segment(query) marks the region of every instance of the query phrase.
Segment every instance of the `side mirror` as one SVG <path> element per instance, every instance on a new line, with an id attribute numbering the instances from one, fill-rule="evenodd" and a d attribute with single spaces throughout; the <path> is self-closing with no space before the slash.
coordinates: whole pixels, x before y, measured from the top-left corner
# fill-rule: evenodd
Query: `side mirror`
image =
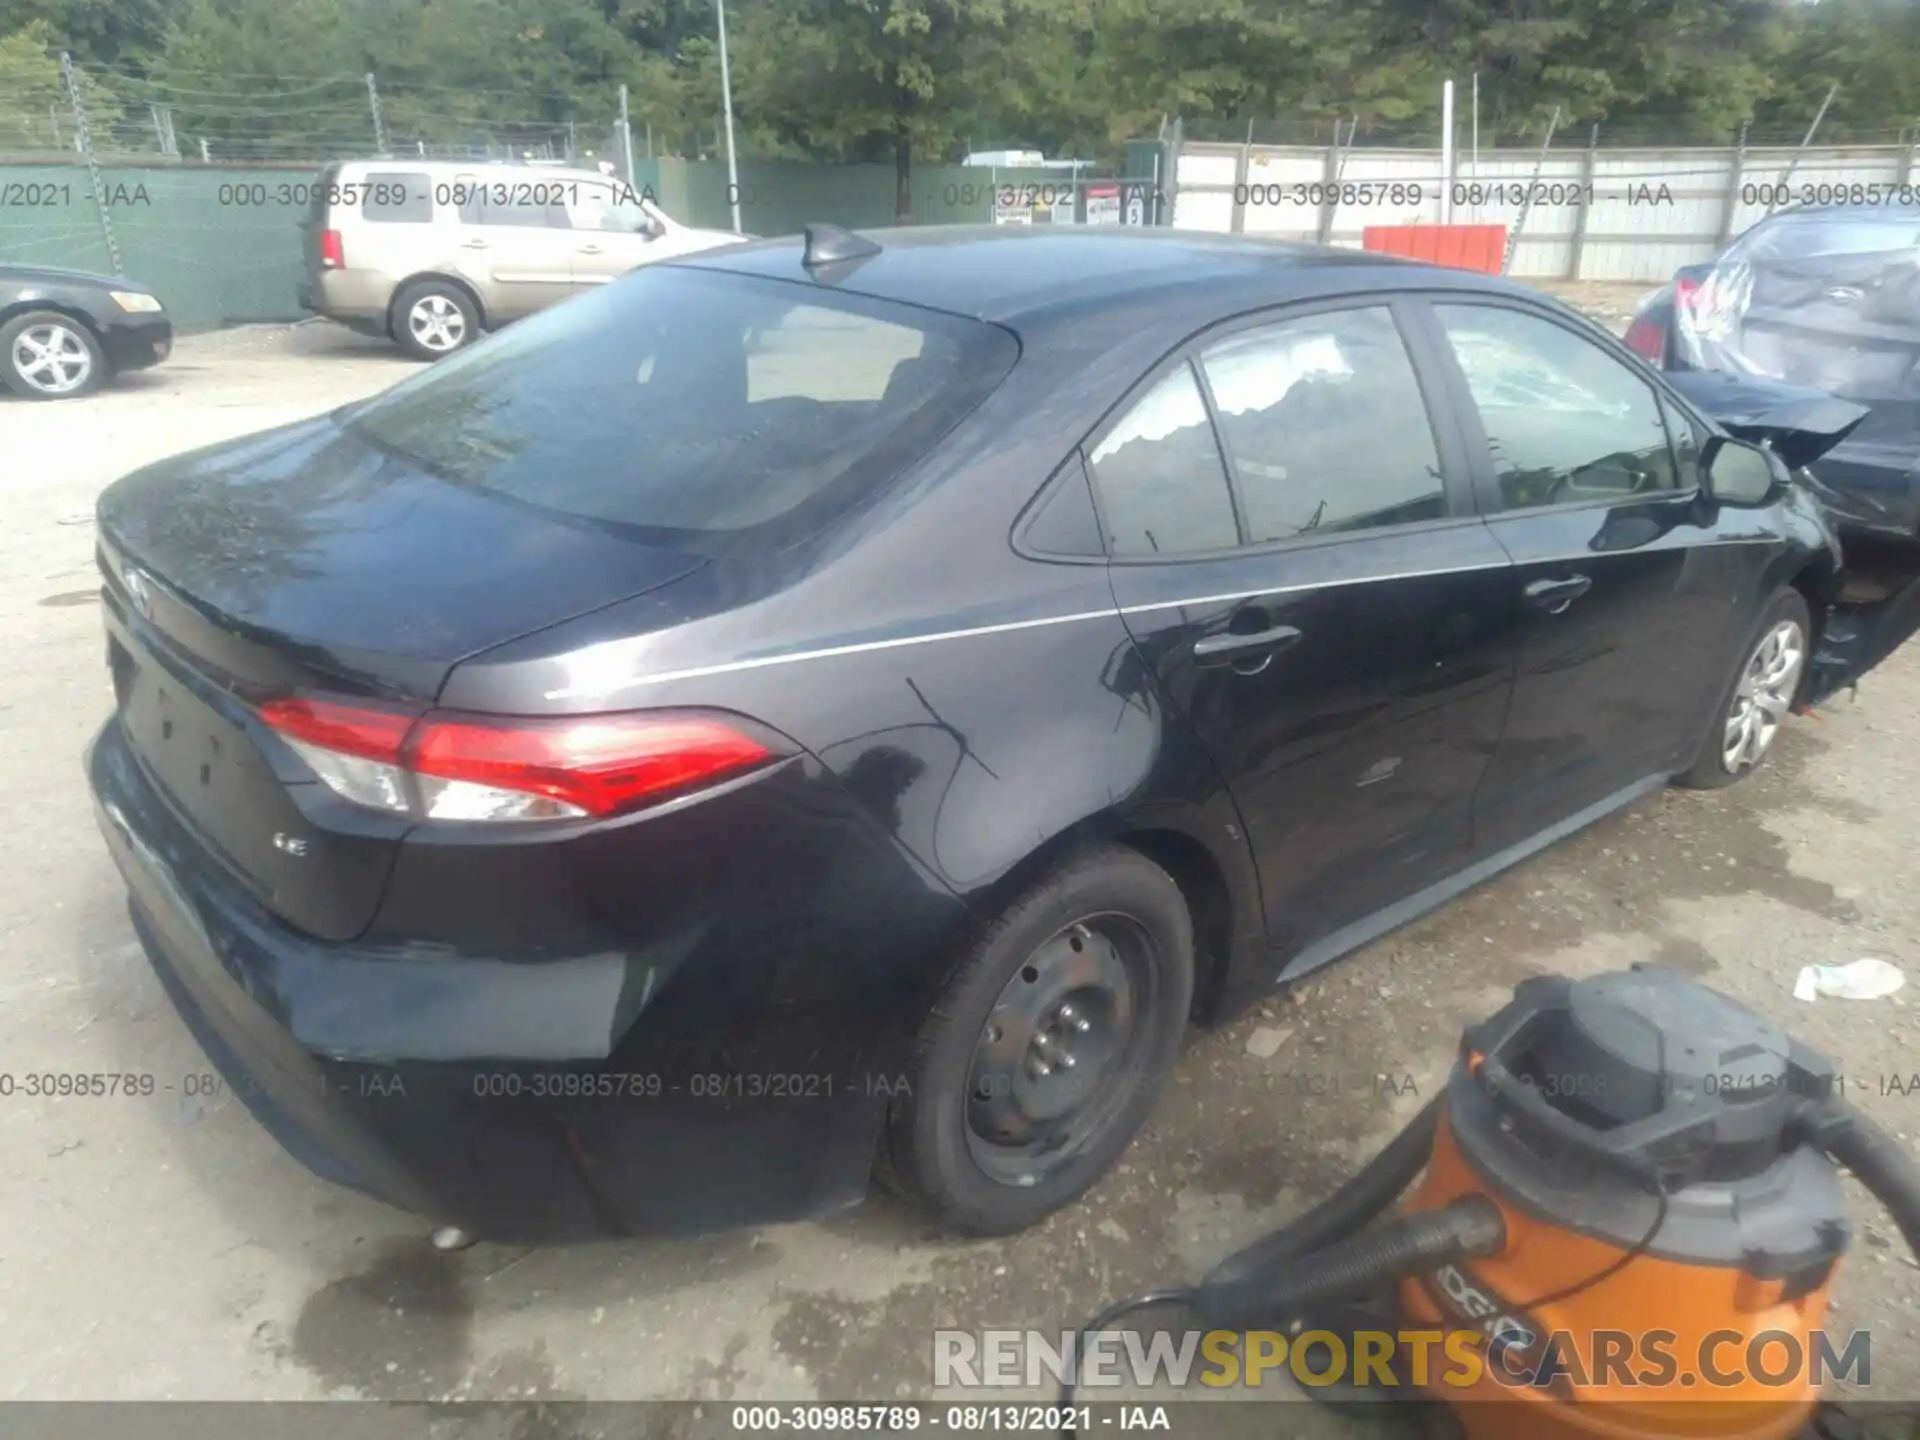
<path id="1" fill-rule="evenodd" d="M 1757 506 L 1765 504 L 1771 499 L 1777 487 L 1788 482 L 1790 475 L 1783 461 L 1764 447 L 1717 435 L 1709 442 L 1701 461 L 1708 493 L 1719 503 L 1736 506 Z"/>

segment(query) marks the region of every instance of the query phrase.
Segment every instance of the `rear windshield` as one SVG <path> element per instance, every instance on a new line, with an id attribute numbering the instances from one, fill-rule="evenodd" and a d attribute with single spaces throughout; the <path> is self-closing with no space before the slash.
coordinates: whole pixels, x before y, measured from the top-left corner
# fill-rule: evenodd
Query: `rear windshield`
<path id="1" fill-rule="evenodd" d="M 1920 218 L 1907 214 L 1822 216 L 1813 212 L 1780 217 L 1769 229 L 1754 236 L 1747 252 L 1751 260 L 1812 258 L 1817 256 L 1909 252 L 1920 242 Z"/>
<path id="2" fill-rule="evenodd" d="M 810 286 L 673 265 L 657 265 L 518 323 L 347 412 L 343 422 L 352 432 L 425 465 L 448 480 L 562 514 L 649 532 L 648 538 L 710 552 L 766 533 L 808 530 L 910 465 L 1004 378 L 1018 354 L 1013 337 L 992 325 Z"/>

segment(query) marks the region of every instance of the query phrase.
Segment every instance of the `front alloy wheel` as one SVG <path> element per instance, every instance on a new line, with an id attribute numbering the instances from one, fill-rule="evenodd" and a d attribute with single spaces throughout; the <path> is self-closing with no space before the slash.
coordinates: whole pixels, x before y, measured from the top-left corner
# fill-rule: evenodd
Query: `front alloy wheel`
<path id="1" fill-rule="evenodd" d="M 0 331 L 0 375 L 14 391 L 33 399 L 56 399 L 76 397 L 94 391 L 104 377 L 104 359 L 97 343 L 78 323 L 63 316 L 43 311 L 20 317 Z"/>
<path id="2" fill-rule="evenodd" d="M 1737 775 L 1759 763 L 1770 747 L 1797 693 L 1807 650 L 1806 632 L 1797 618 L 1785 617 L 1773 624 L 1755 648 L 1739 680 L 1726 720 L 1722 740 L 1722 761 L 1728 773 Z"/>
<path id="3" fill-rule="evenodd" d="M 1691 767 L 1675 777 L 1679 784 L 1694 789 L 1717 789 L 1737 782 L 1763 763 L 1799 693 L 1809 665 L 1810 638 L 1815 631 L 1806 597 L 1791 587 L 1782 587 L 1759 609 L 1749 642 L 1724 686 Z"/>

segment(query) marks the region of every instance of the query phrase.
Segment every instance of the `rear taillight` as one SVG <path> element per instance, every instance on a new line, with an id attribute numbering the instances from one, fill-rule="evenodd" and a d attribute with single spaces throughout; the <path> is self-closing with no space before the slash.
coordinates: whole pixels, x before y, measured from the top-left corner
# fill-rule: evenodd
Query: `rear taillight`
<path id="1" fill-rule="evenodd" d="M 1702 287 L 1702 281 L 1697 277 L 1677 275 L 1673 282 L 1673 303 L 1676 311 L 1690 314 L 1694 306 L 1696 298 Z"/>
<path id="2" fill-rule="evenodd" d="M 344 250 L 341 232 L 334 229 L 327 229 L 322 232 L 320 239 L 320 258 L 324 268 L 344 268 Z"/>
<path id="3" fill-rule="evenodd" d="M 435 711 L 422 716 L 315 698 L 271 701 L 259 710 L 262 720 L 285 740 L 332 790 L 357 804 L 425 819 L 496 822 L 613 816 L 749 770 L 775 758 L 777 752 L 726 718 L 703 713 L 658 711 L 557 718 L 497 717 Z"/>
<path id="4" fill-rule="evenodd" d="M 1664 364 L 1666 341 L 1666 328 L 1650 318 L 1642 316 L 1634 319 L 1623 338 L 1624 344 L 1657 367 Z"/>

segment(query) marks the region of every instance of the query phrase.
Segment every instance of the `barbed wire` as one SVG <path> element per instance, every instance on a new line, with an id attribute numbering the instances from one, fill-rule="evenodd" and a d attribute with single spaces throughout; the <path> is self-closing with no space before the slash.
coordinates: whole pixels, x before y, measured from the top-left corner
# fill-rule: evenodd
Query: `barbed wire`
<path id="1" fill-rule="evenodd" d="M 96 154 L 105 159 L 232 160 L 303 165 L 381 152 L 453 159 L 536 151 L 548 159 L 610 150 L 618 112 L 617 86 L 591 83 L 572 93 L 468 86 L 427 78 L 392 81 L 344 73 L 289 75 L 169 67 L 150 74 L 117 64 L 86 69 L 83 81 Z M 1548 120 L 1534 111 L 1518 116 L 1481 110 L 1477 149 L 1509 155 L 1530 151 L 1560 158 L 1589 149 L 1723 150 L 1739 144 L 1751 151 L 1798 149 L 1813 118 L 1772 114 L 1739 127 L 1708 121 L 1690 109 L 1673 108 L 1608 119 L 1561 122 L 1548 134 Z M 1247 118 L 1201 117 L 1181 121 L 1183 140 L 1223 144 L 1439 152 L 1443 138 L 1437 113 L 1394 119 L 1308 114 Z M 57 83 L 25 88 L 0 86 L 0 157 L 74 151 L 76 129 L 67 98 Z M 1822 118 L 1814 147 L 1912 145 L 1920 141 L 1920 118 L 1891 114 L 1877 120 Z M 654 125 L 650 147 L 663 154 L 704 155 L 712 126 Z M 1464 154 L 1474 139 L 1463 96 L 1457 96 L 1454 148 Z M 647 130 L 641 106 L 634 106 L 633 130 Z"/>

